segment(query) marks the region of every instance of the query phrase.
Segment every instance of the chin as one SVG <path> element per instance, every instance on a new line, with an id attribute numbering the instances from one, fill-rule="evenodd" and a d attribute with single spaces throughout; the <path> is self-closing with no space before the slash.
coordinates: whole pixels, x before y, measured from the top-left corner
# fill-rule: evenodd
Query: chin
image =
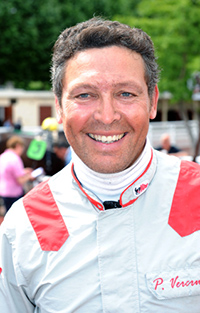
<path id="1" fill-rule="evenodd" d="M 102 166 L 102 163 L 101 166 L 89 166 L 93 171 L 104 174 L 112 174 L 117 173 L 122 171 L 124 170 L 118 167 L 120 166 L 110 166 L 111 163 L 107 164 L 109 165 Z"/>

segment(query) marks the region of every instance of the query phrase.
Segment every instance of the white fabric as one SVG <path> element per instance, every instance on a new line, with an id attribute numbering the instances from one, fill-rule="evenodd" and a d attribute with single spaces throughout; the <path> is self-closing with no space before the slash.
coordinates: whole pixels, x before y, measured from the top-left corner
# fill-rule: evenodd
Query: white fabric
<path id="1" fill-rule="evenodd" d="M 150 144 L 148 140 L 146 140 L 146 144 L 142 153 L 140 156 L 132 166 L 121 172 L 112 174 L 108 174 L 98 173 L 87 167 L 75 153 L 73 150 L 73 157 L 74 169 L 77 177 L 83 186 L 87 189 L 93 192 L 101 201 L 110 200 L 118 201 L 120 195 L 124 189 L 128 186 L 144 171 L 148 164 L 150 160 L 151 156 L 151 148 Z"/>
<path id="2" fill-rule="evenodd" d="M 200 313 L 200 250 L 198 249 L 200 240 L 200 232 L 196 231 L 188 236 L 182 237 L 168 224 L 168 219 L 180 169 L 180 161 L 176 158 L 163 155 L 159 152 L 155 152 L 152 165 L 142 178 L 124 192 L 122 199 L 124 203 L 132 200 L 135 196 L 135 188 L 145 181 L 149 181 L 148 187 L 138 198 L 135 202 L 122 208 L 103 211 L 99 211 L 79 188 L 71 175 L 71 169 L 68 165 L 59 173 L 51 178 L 49 182 L 50 189 L 69 232 L 69 237 L 58 251 L 42 251 L 37 237 L 20 199 L 10 210 L 1 226 L 0 241 L 0 267 L 2 271 L 0 278 L 0 312 L 5 313 L 133 313 Z M 37 223 L 44 218 L 37 215 Z M 49 241 L 55 240 L 50 236 Z"/>

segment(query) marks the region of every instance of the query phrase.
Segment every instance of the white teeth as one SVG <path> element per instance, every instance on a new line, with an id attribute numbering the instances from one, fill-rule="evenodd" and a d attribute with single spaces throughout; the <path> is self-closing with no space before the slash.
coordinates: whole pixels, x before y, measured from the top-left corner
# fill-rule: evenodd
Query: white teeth
<path id="1" fill-rule="evenodd" d="M 124 135 L 124 133 L 119 135 L 109 136 L 107 136 L 103 135 L 105 136 L 95 135 L 90 133 L 89 136 L 93 139 L 97 141 L 99 141 L 103 143 L 107 143 L 107 144 L 115 142 L 121 139 Z"/>
<path id="2" fill-rule="evenodd" d="M 103 142 L 107 142 L 107 140 L 106 136 L 102 136 L 101 142 L 102 141 Z"/>

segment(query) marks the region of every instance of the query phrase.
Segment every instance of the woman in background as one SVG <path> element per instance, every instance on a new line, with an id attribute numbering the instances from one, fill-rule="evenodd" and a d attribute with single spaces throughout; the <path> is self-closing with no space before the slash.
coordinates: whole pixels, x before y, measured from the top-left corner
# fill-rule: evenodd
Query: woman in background
<path id="1" fill-rule="evenodd" d="M 24 142 L 22 138 L 18 136 L 13 136 L 8 139 L 6 145 L 7 149 L 0 155 L 0 195 L 3 199 L 5 207 L 7 212 L 14 202 L 24 195 L 23 185 L 28 181 L 34 179 L 31 175 L 32 169 L 30 168 L 24 168 L 23 162 L 21 158 L 25 147 Z"/>

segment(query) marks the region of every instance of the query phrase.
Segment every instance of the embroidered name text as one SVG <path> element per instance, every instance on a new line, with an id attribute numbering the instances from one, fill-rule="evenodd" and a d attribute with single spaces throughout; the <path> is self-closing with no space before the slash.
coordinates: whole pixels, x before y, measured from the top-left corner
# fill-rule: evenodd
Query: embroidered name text
<path id="1" fill-rule="evenodd" d="M 172 278 L 167 282 L 169 282 L 169 286 L 173 289 L 183 287 L 195 286 L 199 285 L 200 287 L 200 279 L 198 280 L 183 280 L 179 279 L 179 276 L 177 276 Z M 164 279 L 160 277 L 158 278 L 157 278 L 153 281 L 154 285 L 154 289 L 157 290 L 159 286 L 160 287 L 164 290 L 163 286 L 164 282 Z M 166 287 L 166 284 L 165 285 Z"/>

